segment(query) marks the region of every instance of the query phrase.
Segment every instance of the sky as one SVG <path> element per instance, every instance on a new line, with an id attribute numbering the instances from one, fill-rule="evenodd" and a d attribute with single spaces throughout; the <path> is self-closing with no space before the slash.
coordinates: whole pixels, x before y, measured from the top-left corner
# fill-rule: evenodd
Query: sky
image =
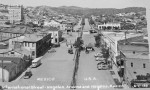
<path id="1" fill-rule="evenodd" d="M 19 5 L 28 6 L 39 6 L 43 5 L 55 7 L 64 6 L 75 6 L 89 8 L 119 8 L 134 7 L 144 7 L 148 6 L 148 2 L 150 5 L 150 0 L 0 0 L 0 4 L 14 5 L 18 5 L 19 3 Z"/>

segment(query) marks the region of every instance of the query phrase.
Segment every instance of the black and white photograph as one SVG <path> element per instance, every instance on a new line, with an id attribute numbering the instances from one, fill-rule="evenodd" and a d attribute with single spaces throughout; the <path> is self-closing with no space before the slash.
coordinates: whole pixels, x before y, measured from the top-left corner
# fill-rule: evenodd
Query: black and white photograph
<path id="1" fill-rule="evenodd" d="M 150 90 L 150 16 L 150 0 L 0 0 L 0 90 L 121 90 Z"/>

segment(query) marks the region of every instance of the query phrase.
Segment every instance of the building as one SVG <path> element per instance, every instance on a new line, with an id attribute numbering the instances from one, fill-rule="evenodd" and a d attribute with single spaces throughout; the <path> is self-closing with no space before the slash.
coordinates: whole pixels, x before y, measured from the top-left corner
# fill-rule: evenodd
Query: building
<path id="1" fill-rule="evenodd" d="M 71 22 L 64 22 L 64 24 L 66 24 L 65 28 L 66 26 L 65 30 L 68 34 L 69 33 L 73 32 L 73 23 Z"/>
<path id="2" fill-rule="evenodd" d="M 140 75 L 141 76 L 147 76 L 145 75 L 150 74 L 149 68 L 150 70 L 150 64 L 148 55 L 149 51 L 147 46 L 145 46 L 137 44 L 135 45 L 130 44 L 128 45 L 119 45 L 120 54 L 117 58 L 117 60 L 118 70 L 119 68 L 118 73 L 120 76 L 120 81 L 124 81 L 130 86 L 131 86 L 131 82 L 134 80 L 136 80 L 141 81 L 136 77 Z M 143 84 L 147 83 L 146 78 L 144 82 L 143 80 Z M 150 83 L 149 84 L 150 86 Z"/>
<path id="3" fill-rule="evenodd" d="M 21 22 L 23 19 L 23 6 L 8 6 L 7 8 L 9 12 L 9 17 L 10 23 Z"/>
<path id="4" fill-rule="evenodd" d="M 127 34 L 123 32 L 117 32 L 119 33 L 115 32 L 101 32 L 102 36 L 101 37 L 101 45 L 105 48 L 109 50 L 109 57 L 108 61 L 110 62 L 109 64 L 111 65 L 112 69 L 113 70 L 117 73 L 118 73 L 118 69 L 119 71 L 117 64 L 116 58 L 119 54 L 119 50 L 118 46 L 120 43 L 125 44 L 125 42 L 129 42 L 133 40 L 134 40 L 138 39 L 136 40 L 143 38 L 143 35 L 141 34 L 133 33 L 129 33 Z"/>
<path id="5" fill-rule="evenodd" d="M 32 30 L 32 28 L 26 26 L 20 25 L 21 26 L 17 26 L 8 28 L 4 28 L 0 30 L 0 40 L 2 41 L 6 41 L 12 38 L 18 37 L 23 35 L 26 34 L 31 34 L 35 31 Z"/>
<path id="6" fill-rule="evenodd" d="M 21 73 L 25 70 L 26 66 L 26 64 L 25 60 L 22 59 L 24 58 L 16 57 L 0 57 L 0 81 L 4 82 L 8 82 L 13 80 L 14 79 Z"/>
<path id="7" fill-rule="evenodd" d="M 9 19 L 10 23 L 14 24 L 20 22 L 24 19 L 23 14 L 23 6 L 19 6 L 15 5 L 17 6 L 5 5 L 1 5 L 0 8 L 2 10 L 3 14 L 7 15 L 8 17 L 8 21 Z"/>
<path id="8" fill-rule="evenodd" d="M 150 44 L 150 38 L 149 40 L 150 36 L 150 29 L 149 31 L 150 27 L 150 23 L 149 25 L 150 21 L 150 9 L 148 5 L 146 8 L 146 12 L 147 22 L 147 26 L 148 38 L 149 46 Z M 150 53 L 149 54 L 149 59 L 150 57 Z M 149 50 L 150 51 L 150 47 Z"/>
<path id="9" fill-rule="evenodd" d="M 54 20 L 49 21 L 51 22 L 47 21 L 45 21 L 44 24 L 44 26 L 57 27 L 57 28 L 60 27 L 60 23 Z"/>
<path id="10" fill-rule="evenodd" d="M 52 37 L 51 43 L 55 44 L 60 42 L 62 39 L 62 31 L 55 27 L 48 27 L 50 28 L 46 28 L 44 31 L 45 33 L 45 31 L 52 35 L 51 37 Z"/>
<path id="11" fill-rule="evenodd" d="M 120 23 L 105 23 L 107 24 L 98 25 L 98 29 L 103 30 L 117 30 L 121 28 L 121 27 Z"/>
<path id="12" fill-rule="evenodd" d="M 36 58 L 40 56 L 44 53 L 45 53 L 47 49 L 51 46 L 51 34 L 47 33 L 39 32 L 32 34 L 26 34 L 23 36 L 18 37 L 10 39 L 9 40 L 9 47 L 10 49 L 14 49 L 23 47 L 25 49 L 29 51 L 32 58 L 32 59 Z M 19 47 L 16 47 L 17 46 Z"/>

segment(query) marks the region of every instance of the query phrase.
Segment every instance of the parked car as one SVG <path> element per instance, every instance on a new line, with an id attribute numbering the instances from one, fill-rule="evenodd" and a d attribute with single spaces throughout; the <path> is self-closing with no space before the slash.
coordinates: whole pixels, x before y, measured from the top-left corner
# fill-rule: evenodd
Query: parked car
<path id="1" fill-rule="evenodd" d="M 27 79 L 31 77 L 32 76 L 32 72 L 31 71 L 27 71 L 24 76 L 24 79 Z"/>
<path id="2" fill-rule="evenodd" d="M 71 48 L 69 48 L 68 51 L 69 54 L 73 54 L 73 49 Z"/>
<path id="3" fill-rule="evenodd" d="M 48 53 L 53 53 L 57 51 L 53 48 L 49 50 L 48 49 Z"/>
<path id="4" fill-rule="evenodd" d="M 102 57 L 104 56 L 97 56 L 99 57 L 95 57 L 96 62 L 97 61 L 102 61 L 106 59 Z"/>
<path id="5" fill-rule="evenodd" d="M 103 55 L 104 54 L 98 53 L 97 53 L 93 56 L 98 57 Z"/>
<path id="6" fill-rule="evenodd" d="M 53 47 L 55 48 L 60 47 L 60 45 L 58 42 L 57 44 L 53 44 L 52 48 Z"/>
<path id="7" fill-rule="evenodd" d="M 108 65 L 106 63 L 102 62 L 98 63 L 97 66 L 98 70 L 107 70 L 108 69 Z"/>

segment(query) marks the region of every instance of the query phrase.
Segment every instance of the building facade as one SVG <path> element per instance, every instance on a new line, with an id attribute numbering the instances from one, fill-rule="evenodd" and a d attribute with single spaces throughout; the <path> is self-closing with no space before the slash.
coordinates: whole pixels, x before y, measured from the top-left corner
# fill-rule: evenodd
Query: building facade
<path id="1" fill-rule="evenodd" d="M 9 17 L 10 23 L 21 22 L 19 21 L 23 20 L 23 6 L 9 6 L 7 7 L 9 12 Z"/>
<path id="2" fill-rule="evenodd" d="M 120 23 L 105 23 L 107 24 L 98 25 L 98 29 L 103 30 L 117 30 L 121 28 L 121 27 Z"/>

